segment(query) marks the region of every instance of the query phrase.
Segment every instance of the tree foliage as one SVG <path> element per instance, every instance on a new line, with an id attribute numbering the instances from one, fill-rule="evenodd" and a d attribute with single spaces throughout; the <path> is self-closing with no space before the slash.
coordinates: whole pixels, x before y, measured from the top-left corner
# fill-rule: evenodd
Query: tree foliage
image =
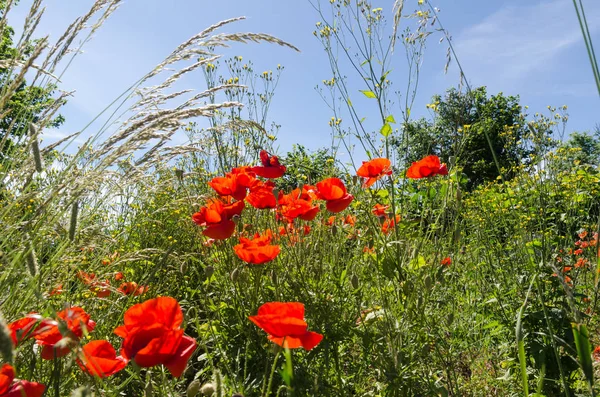
<path id="1" fill-rule="evenodd" d="M 15 87 L 11 87 L 15 79 L 15 73 L 14 64 L 8 62 L 0 68 L 0 92 L 1 96 L 9 95 L 7 102 L 4 106 L 0 120 L 0 142 L 4 143 L 0 149 L 0 153 L 8 153 L 15 144 L 15 139 L 26 133 L 28 124 L 32 122 L 37 123 L 46 116 L 45 112 L 51 108 L 57 106 L 56 99 L 52 96 L 57 85 L 49 83 L 42 86 L 30 85 L 24 80 Z M 15 31 L 12 27 L 4 25 L 0 31 L 0 61 L 24 61 L 31 55 L 36 41 L 15 45 L 14 38 Z M 48 122 L 44 127 L 59 127 L 64 121 L 63 115 L 59 115 Z M 5 2 L 0 2 L 0 17 L 4 14 Z M 12 88 L 12 92 L 7 91 Z"/>
<path id="2" fill-rule="evenodd" d="M 501 93 L 489 97 L 485 87 L 480 87 L 466 93 L 453 88 L 448 90 L 444 96 L 436 95 L 428 106 L 435 113 L 432 121 L 425 119 L 410 121 L 404 126 L 407 138 L 406 142 L 394 141 L 395 145 L 409 164 L 429 154 L 436 154 L 445 162 L 460 166 L 469 179 L 469 188 L 473 188 L 487 181 L 495 180 L 500 174 L 500 169 L 505 178 L 512 178 L 511 169 L 525 161 L 531 150 L 525 150 L 522 141 L 528 133 L 518 96 L 506 96 Z"/>

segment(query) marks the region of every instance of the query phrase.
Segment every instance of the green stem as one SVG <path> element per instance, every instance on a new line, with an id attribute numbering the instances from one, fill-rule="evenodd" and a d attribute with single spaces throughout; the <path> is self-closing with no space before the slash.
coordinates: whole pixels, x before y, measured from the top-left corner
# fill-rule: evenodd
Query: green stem
<path id="1" fill-rule="evenodd" d="M 264 385 L 263 388 L 263 393 L 260 394 L 264 397 L 268 397 L 272 386 L 272 383 L 277 363 L 277 362 L 282 350 L 282 348 L 278 348 L 278 350 L 275 356 L 273 364 L 271 368 L 271 369 L 267 386 L 266 391 L 265 393 L 264 389 Z M 285 343 L 285 337 L 284 339 L 284 345 Z"/>

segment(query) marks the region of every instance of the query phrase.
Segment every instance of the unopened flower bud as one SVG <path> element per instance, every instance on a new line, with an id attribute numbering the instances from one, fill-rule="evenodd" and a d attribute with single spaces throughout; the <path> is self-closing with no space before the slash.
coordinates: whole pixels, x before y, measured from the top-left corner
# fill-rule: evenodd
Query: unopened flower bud
<path id="1" fill-rule="evenodd" d="M 186 396 L 189 397 L 196 397 L 200 389 L 200 382 L 198 379 L 194 379 L 188 386 L 186 392 Z"/>
<path id="2" fill-rule="evenodd" d="M 351 284 L 354 289 L 358 289 L 359 285 L 359 280 L 355 273 L 351 278 Z"/>
<path id="3" fill-rule="evenodd" d="M 211 396 L 214 394 L 215 390 L 215 386 L 211 383 L 205 383 L 200 389 L 200 391 L 201 395 L 206 396 Z"/>

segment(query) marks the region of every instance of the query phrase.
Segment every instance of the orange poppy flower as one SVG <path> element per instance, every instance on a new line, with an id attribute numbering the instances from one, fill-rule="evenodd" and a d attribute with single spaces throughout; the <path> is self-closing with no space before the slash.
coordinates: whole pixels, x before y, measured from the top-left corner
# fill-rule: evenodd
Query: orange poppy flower
<path id="1" fill-rule="evenodd" d="M 382 231 L 384 234 L 388 234 L 394 229 L 396 224 L 401 221 L 401 216 L 397 214 L 394 218 L 392 218 L 386 217 L 386 218 L 382 225 Z"/>
<path id="2" fill-rule="evenodd" d="M 64 292 L 63 285 L 64 284 L 60 284 L 53 288 L 49 294 L 49 296 L 54 296 L 62 294 Z"/>
<path id="3" fill-rule="evenodd" d="M 45 388 L 43 384 L 21 380 L 14 382 L 15 374 L 14 368 L 8 364 L 3 364 L 0 370 L 0 397 L 40 397 L 44 394 Z"/>
<path id="4" fill-rule="evenodd" d="M 271 181 L 263 182 L 257 181 L 254 186 L 250 189 L 250 193 L 246 196 L 246 201 L 255 208 L 260 209 L 274 208 L 277 206 L 276 199 L 273 192 L 275 185 Z"/>
<path id="5" fill-rule="evenodd" d="M 71 307 L 57 313 L 57 322 L 51 321 L 45 321 L 46 326 L 38 331 L 34 333 L 33 337 L 42 348 L 41 359 L 50 360 L 67 355 L 71 351 L 71 346 L 76 344 L 83 335 L 85 329 L 88 333 L 94 330 L 96 324 L 82 308 L 78 307 Z M 59 321 L 70 331 L 67 336 L 63 336 L 58 326 Z"/>
<path id="6" fill-rule="evenodd" d="M 183 313 L 179 304 L 173 297 L 160 297 L 134 305 L 125 312 L 123 325 L 116 328 L 113 332 L 124 339 L 120 354 L 127 360 L 133 360 L 138 366 L 146 368 L 162 364 L 176 377 L 180 377 L 183 373 L 187 364 L 195 349 L 196 345 L 195 339 L 185 335 L 181 326 L 183 322 Z"/>
<path id="7" fill-rule="evenodd" d="M 234 251 L 239 258 L 245 262 L 256 265 L 260 265 L 273 260 L 280 252 L 280 247 L 277 245 L 270 245 L 273 236 L 271 231 L 267 230 L 263 235 L 255 234 L 254 239 L 240 238 L 240 244 L 234 246 Z"/>
<path id="8" fill-rule="evenodd" d="M 371 254 L 375 254 L 375 249 L 376 248 L 372 247 L 365 246 L 363 249 L 363 253 Z"/>
<path id="9" fill-rule="evenodd" d="M 390 160 L 386 158 L 376 158 L 369 161 L 364 162 L 361 166 L 357 171 L 357 175 L 366 179 L 363 184 L 363 187 L 367 188 L 373 185 L 377 181 L 381 178 L 386 175 L 391 175 L 392 173 Z"/>
<path id="10" fill-rule="evenodd" d="M 323 338 L 323 335 L 307 330 L 308 325 L 304 320 L 304 306 L 302 303 L 294 302 L 285 303 L 281 302 L 270 302 L 262 305 L 258 310 L 258 315 L 248 317 L 255 324 L 269 334 L 268 339 L 282 347 L 293 349 L 294 348 L 302 347 L 306 350 L 310 350 L 317 346 Z"/>
<path id="11" fill-rule="evenodd" d="M 32 337 L 37 333 L 46 329 L 52 325 L 48 320 L 44 320 L 38 313 L 31 313 L 24 317 L 8 324 L 8 328 L 11 334 L 12 342 L 15 347 L 22 342 Z"/>
<path id="12" fill-rule="evenodd" d="M 82 347 L 82 354 L 76 361 L 80 368 L 85 372 L 93 376 L 104 378 L 111 376 L 125 368 L 128 362 L 126 359 L 121 356 L 116 356 L 116 352 L 113 346 L 106 340 L 94 340 Z"/>
<path id="13" fill-rule="evenodd" d="M 378 217 L 384 217 L 387 215 L 387 211 L 390 207 L 390 205 L 385 205 L 385 206 L 378 203 L 373 207 L 372 212 L 373 214 Z"/>
<path id="14" fill-rule="evenodd" d="M 90 290 L 95 293 L 97 297 L 104 298 L 109 296 L 110 294 L 110 283 L 106 280 L 102 282 L 95 282 L 90 286 Z"/>
<path id="15" fill-rule="evenodd" d="M 273 179 L 278 178 L 284 175 L 286 170 L 286 167 L 280 164 L 277 156 L 270 156 L 268 152 L 262 149 L 260 153 L 260 159 L 263 166 L 255 166 L 251 168 L 254 173 L 259 176 L 266 178 Z"/>
<path id="16" fill-rule="evenodd" d="M 326 200 L 326 207 L 330 212 L 337 213 L 342 211 L 347 208 L 350 203 L 352 202 L 354 197 L 350 194 L 348 194 L 344 183 L 338 178 L 329 178 L 319 182 L 318 182 L 316 186 L 319 198 Z"/>
<path id="17" fill-rule="evenodd" d="M 240 215 L 245 206 L 243 201 L 238 201 L 228 204 L 222 202 L 221 200 L 213 199 L 208 202 L 206 206 L 202 207 L 199 211 L 192 216 L 192 220 L 198 225 L 207 227 L 202 233 L 209 237 L 218 240 L 228 239 L 233 233 L 235 229 L 235 223 L 231 219 L 233 216 Z"/>
<path id="18" fill-rule="evenodd" d="M 114 279 L 117 281 L 123 280 L 124 276 L 122 272 L 118 272 L 114 275 Z"/>
<path id="19" fill-rule="evenodd" d="M 312 200 L 308 192 L 300 189 L 294 189 L 292 192 L 286 195 L 281 192 L 279 193 L 278 202 L 279 206 L 278 210 L 280 214 L 290 222 L 297 218 L 308 221 L 311 221 L 315 218 L 319 211 L 319 206 L 312 206 Z"/>
<path id="20" fill-rule="evenodd" d="M 336 218 L 335 216 L 330 216 L 325 222 L 326 225 L 329 226 L 333 226 L 335 222 Z"/>
<path id="21" fill-rule="evenodd" d="M 231 196 L 237 200 L 243 200 L 246 196 L 248 188 L 251 188 L 256 181 L 256 174 L 249 169 L 249 167 L 241 167 L 239 168 L 235 168 L 223 177 L 217 177 L 212 179 L 208 184 L 221 196 Z"/>
<path id="22" fill-rule="evenodd" d="M 432 177 L 436 175 L 448 175 L 448 172 L 446 164 L 441 164 L 438 156 L 433 155 L 429 155 L 418 161 L 413 163 L 408 169 L 406 173 L 406 177 L 412 179 L 419 179 L 428 177 Z"/>
<path id="23" fill-rule="evenodd" d="M 87 273 L 81 270 L 80 269 L 77 273 L 77 277 L 85 284 L 87 285 L 91 285 L 95 280 L 96 276 L 94 273 Z"/>
<path id="24" fill-rule="evenodd" d="M 138 296 L 143 294 L 147 292 L 149 288 L 148 286 L 138 286 L 138 284 L 134 282 L 123 282 L 118 289 L 118 291 L 124 295 L 131 295 Z"/>

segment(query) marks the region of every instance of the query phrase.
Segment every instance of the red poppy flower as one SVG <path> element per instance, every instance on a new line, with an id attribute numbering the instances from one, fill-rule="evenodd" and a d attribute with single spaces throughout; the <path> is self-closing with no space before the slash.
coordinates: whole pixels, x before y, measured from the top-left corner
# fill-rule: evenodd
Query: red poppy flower
<path id="1" fill-rule="evenodd" d="M 97 297 L 104 298 L 109 296 L 110 294 L 110 283 L 106 280 L 102 282 L 94 282 L 90 288 L 91 291 L 95 293 Z"/>
<path id="2" fill-rule="evenodd" d="M 391 230 L 393 230 L 396 224 L 401 221 L 401 216 L 397 214 L 394 218 L 391 218 L 387 217 L 383 223 L 382 226 L 382 231 L 384 234 L 388 234 Z"/>
<path id="3" fill-rule="evenodd" d="M 123 280 L 124 276 L 122 272 L 118 272 L 114 275 L 114 279 L 117 281 Z"/>
<path id="4" fill-rule="evenodd" d="M 260 209 L 275 208 L 277 204 L 276 199 L 273 192 L 275 185 L 271 181 L 263 182 L 258 181 L 250 190 L 250 193 L 246 196 L 246 201 L 255 208 Z"/>
<path id="5" fill-rule="evenodd" d="M 297 218 L 308 221 L 311 221 L 315 218 L 319 211 L 319 207 L 312 204 L 312 199 L 307 191 L 299 189 L 294 189 L 291 193 L 287 194 L 279 193 L 278 202 L 279 206 L 278 210 L 280 214 L 290 222 Z"/>
<path id="6" fill-rule="evenodd" d="M 441 261 L 441 265 L 446 266 L 450 266 L 452 262 L 451 258 L 450 257 L 446 257 Z"/>
<path id="7" fill-rule="evenodd" d="M 38 332 L 45 330 L 52 325 L 48 320 L 43 320 L 39 314 L 35 313 L 30 313 L 25 317 L 8 324 L 8 328 L 11 333 L 11 338 L 15 347 L 22 342 L 34 336 Z"/>
<path id="8" fill-rule="evenodd" d="M 208 184 L 221 196 L 231 196 L 237 200 L 243 200 L 246 196 L 248 188 L 252 187 L 256 180 L 256 174 L 251 171 L 249 167 L 241 167 L 239 168 L 235 168 L 223 177 L 217 177 L 212 179 Z"/>
<path id="9" fill-rule="evenodd" d="M 80 269 L 77 273 L 77 277 L 85 284 L 87 285 L 91 285 L 95 280 L 96 276 L 94 273 L 87 273 L 81 270 Z"/>
<path id="10" fill-rule="evenodd" d="M 417 179 L 429 177 L 432 177 L 436 175 L 448 175 L 448 172 L 446 164 L 441 164 L 438 156 L 433 155 L 429 155 L 418 161 L 413 163 L 408 169 L 406 173 L 406 177 L 412 179 Z"/>
<path id="11" fill-rule="evenodd" d="M 273 236 L 271 231 L 267 230 L 262 236 L 257 233 L 252 240 L 245 238 L 240 238 L 240 244 L 234 246 L 234 251 L 239 258 L 245 262 L 256 265 L 260 265 L 273 260 L 280 253 L 280 247 L 276 245 L 270 245 Z"/>
<path id="12" fill-rule="evenodd" d="M 354 226 L 356 222 L 356 217 L 352 215 L 348 214 L 344 219 L 344 225 L 349 225 Z"/>
<path id="13" fill-rule="evenodd" d="M 333 226 L 335 222 L 336 218 L 335 216 L 331 216 L 325 221 L 325 225 L 329 226 Z"/>
<path id="14" fill-rule="evenodd" d="M 372 212 L 373 214 L 378 217 L 384 217 L 387 215 L 387 211 L 390 207 L 390 205 L 385 205 L 385 206 L 378 203 L 373 207 Z"/>
<path id="15" fill-rule="evenodd" d="M 220 200 L 213 199 L 208 202 L 206 206 L 202 207 L 199 212 L 195 213 L 192 217 L 193 221 L 198 225 L 207 227 L 202 233 L 211 238 L 221 240 L 229 238 L 233 233 L 235 229 L 235 223 L 231 219 L 233 216 L 240 215 L 245 206 L 243 201 L 238 201 L 228 204 L 225 203 Z"/>
<path id="16" fill-rule="evenodd" d="M 188 361 L 196 348 L 196 341 L 191 337 L 184 335 L 184 331 L 181 327 L 183 320 L 183 313 L 179 304 L 173 297 L 159 297 L 133 306 L 126 311 L 124 317 L 124 325 L 115 329 L 114 333 L 124 339 L 121 351 L 122 356 L 128 360 L 133 360 L 139 367 L 151 367 L 162 364 L 176 377 L 180 377 L 183 373 Z"/>
<path id="17" fill-rule="evenodd" d="M 118 289 L 118 291 L 124 295 L 131 295 L 138 296 L 143 294 L 147 292 L 149 288 L 148 286 L 138 286 L 138 284 L 134 282 L 123 282 Z"/>
<path id="18" fill-rule="evenodd" d="M 329 178 L 317 183 L 318 196 L 322 199 L 326 200 L 326 207 L 330 212 L 337 213 L 342 211 L 347 208 L 350 203 L 352 202 L 354 197 L 350 194 L 348 194 L 344 183 L 338 178 Z"/>
<path id="19" fill-rule="evenodd" d="M 60 284 L 53 288 L 49 294 L 49 296 L 54 296 L 62 294 L 64 291 L 63 286 L 64 285 Z"/>
<path id="20" fill-rule="evenodd" d="M 296 302 L 285 303 L 281 302 L 271 302 L 263 304 L 258 310 L 258 315 L 248 317 L 252 322 L 269 334 L 268 339 L 283 347 L 292 349 L 302 347 L 306 350 L 310 350 L 317 346 L 323 338 L 323 335 L 311 331 L 307 331 L 307 324 L 304 320 L 304 304 Z"/>
<path id="21" fill-rule="evenodd" d="M 278 178 L 284 175 L 286 170 L 286 167 L 280 164 L 277 156 L 270 156 L 268 152 L 262 149 L 260 153 L 260 159 L 263 166 L 256 166 L 251 168 L 254 173 L 259 176 L 266 178 L 273 179 Z"/>
<path id="22" fill-rule="evenodd" d="M 363 184 L 363 187 L 368 187 L 372 186 L 375 182 L 381 178 L 386 175 L 391 175 L 392 173 L 390 160 L 386 158 L 376 158 L 369 161 L 363 163 L 357 171 L 357 175 L 366 179 Z"/>
<path id="23" fill-rule="evenodd" d="M 15 374 L 13 367 L 8 364 L 4 364 L 0 369 L 0 397 L 41 397 L 45 391 L 45 387 L 43 384 L 21 380 L 14 382 Z"/>
<path id="24" fill-rule="evenodd" d="M 67 335 L 63 335 L 59 329 L 57 322 L 48 322 L 48 326 L 33 335 L 39 345 L 42 345 L 42 358 L 48 360 L 64 356 L 70 352 L 72 346 L 76 344 L 83 335 L 84 329 L 88 332 L 92 332 L 95 327 L 96 323 L 90 319 L 90 316 L 81 307 L 72 307 L 57 313 L 58 321 L 63 323 L 68 330 Z"/>
<path id="25" fill-rule="evenodd" d="M 81 357 L 76 360 L 80 368 L 85 372 L 93 376 L 104 378 L 108 377 L 124 369 L 128 362 L 128 361 L 121 356 L 116 356 L 116 352 L 113 346 L 106 340 L 94 340 L 82 347 L 82 352 Z"/>

